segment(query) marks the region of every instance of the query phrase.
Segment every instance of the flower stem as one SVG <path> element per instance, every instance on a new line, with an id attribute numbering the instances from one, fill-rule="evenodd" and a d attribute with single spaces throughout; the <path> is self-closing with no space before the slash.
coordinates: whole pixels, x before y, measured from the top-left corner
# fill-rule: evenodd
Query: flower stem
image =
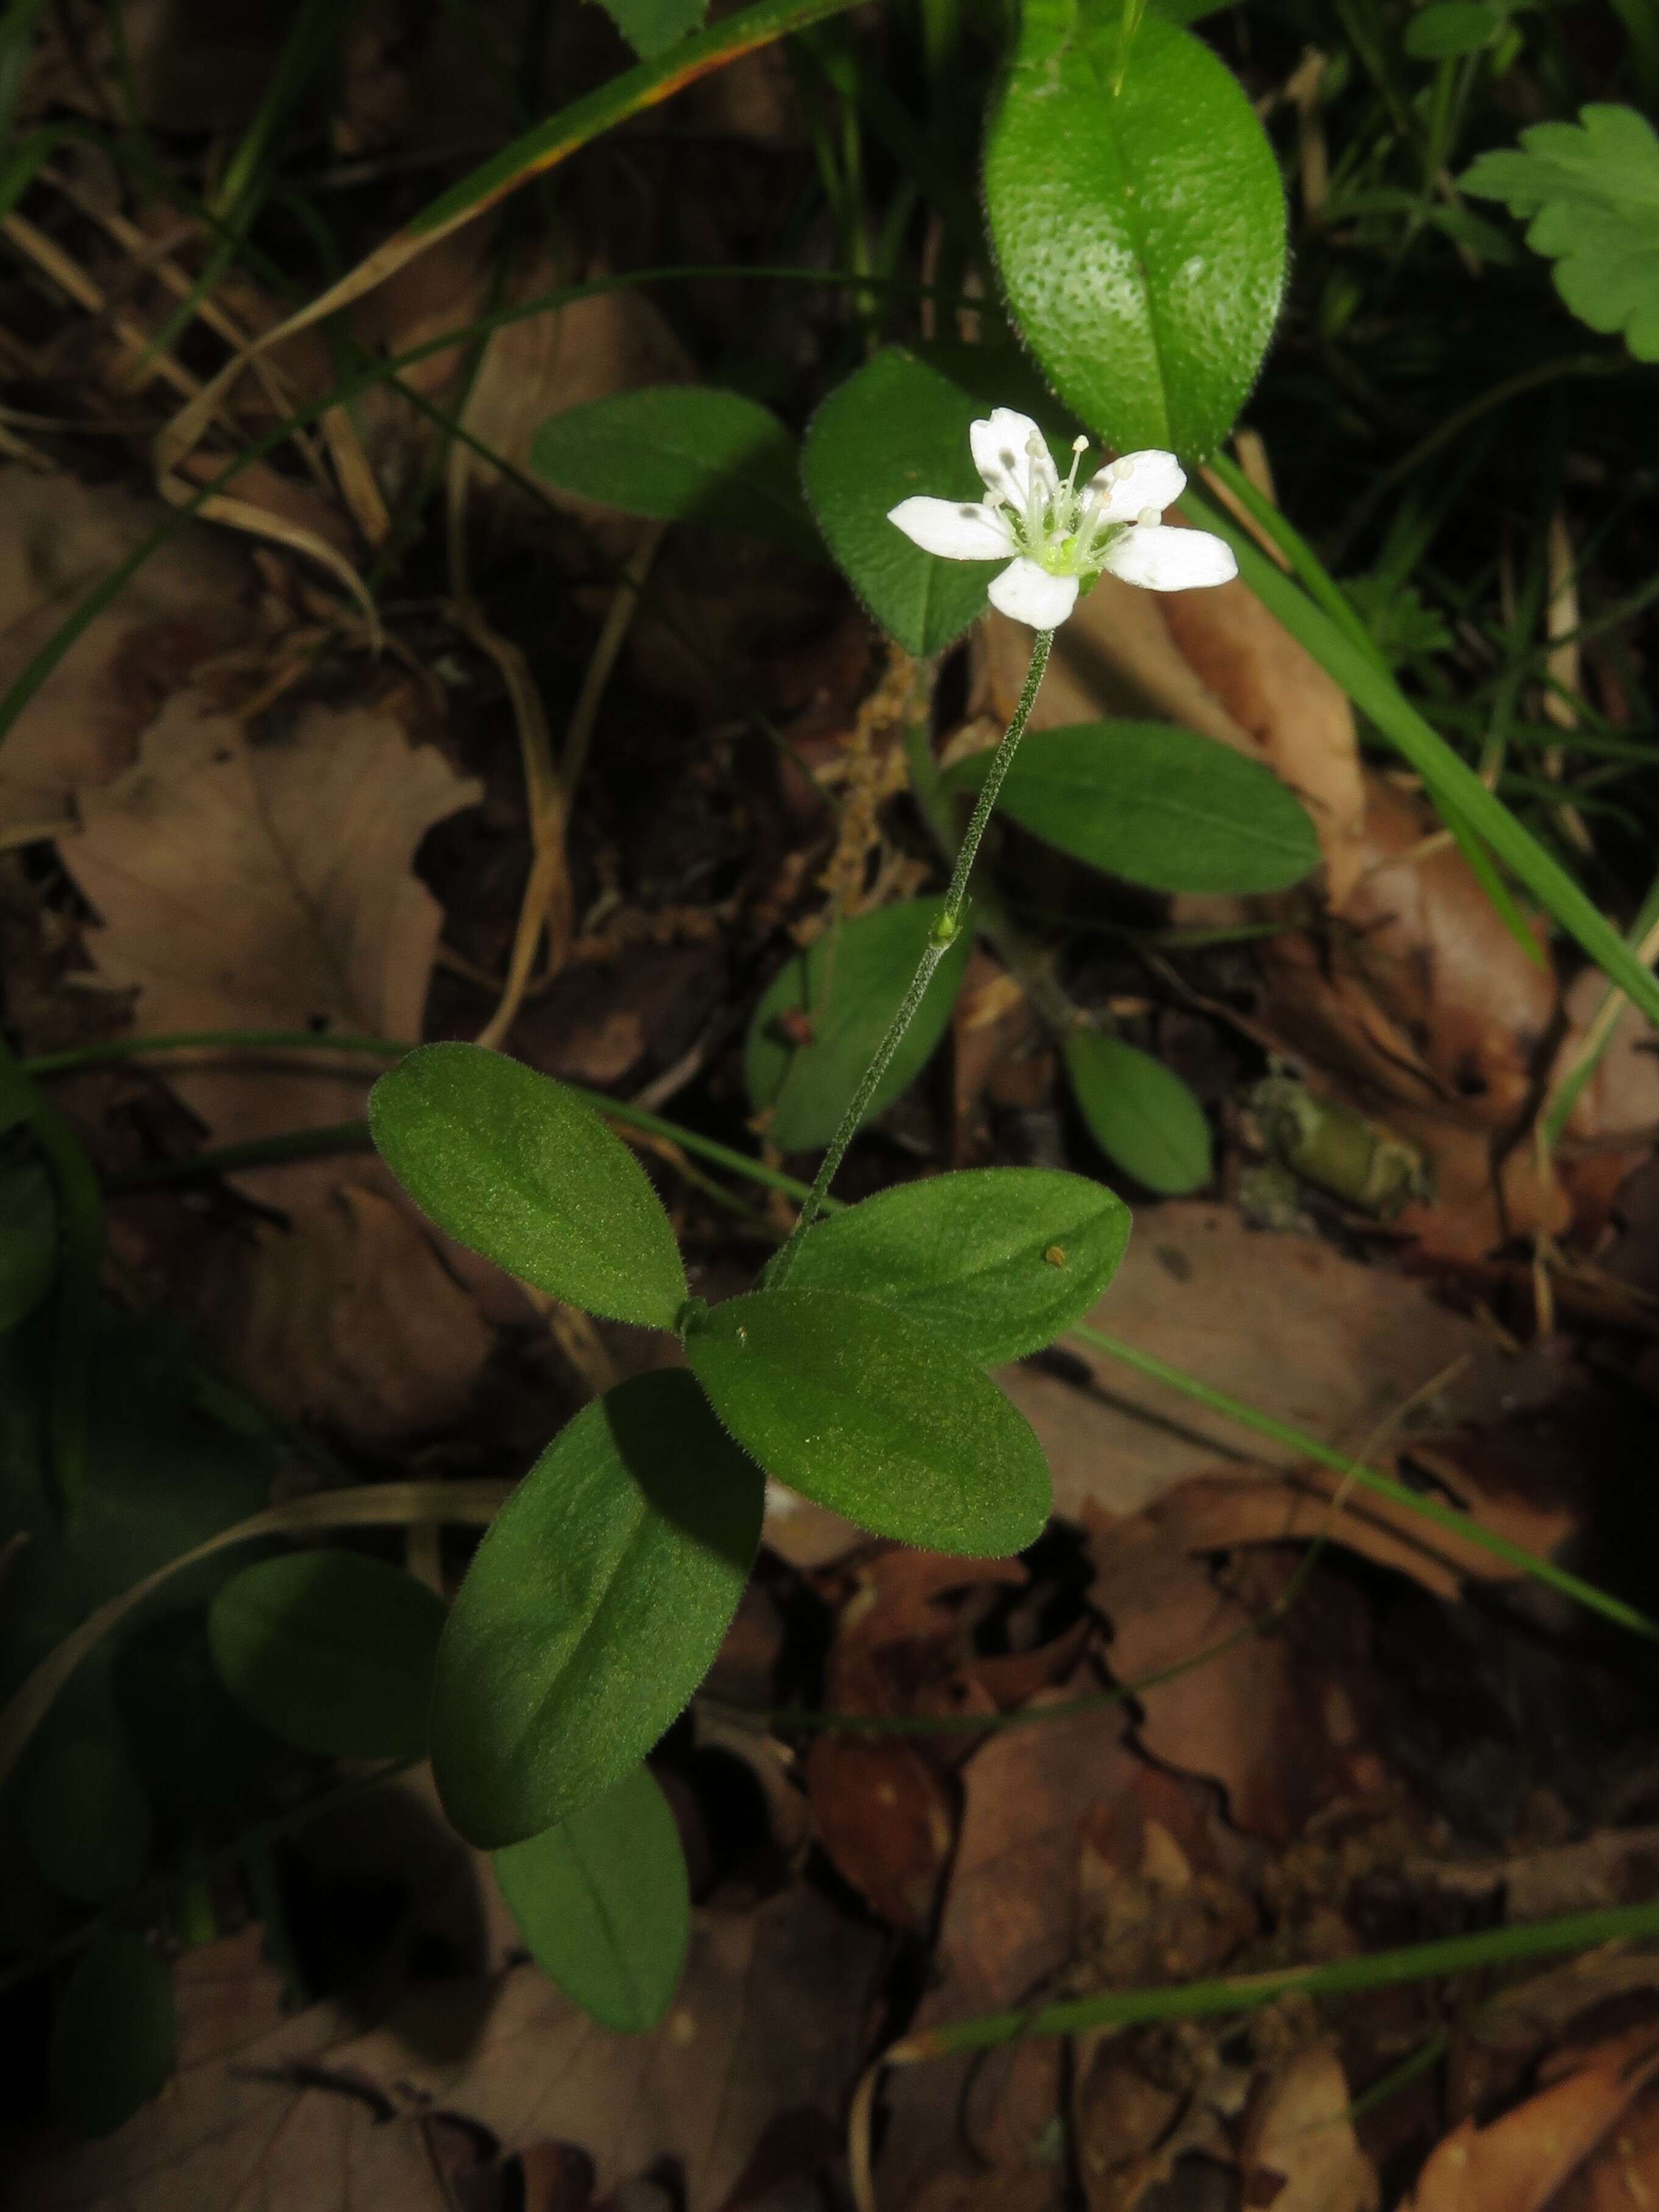
<path id="1" fill-rule="evenodd" d="M 767 1286 L 781 1287 L 800 1240 L 823 1207 L 843 1156 L 862 1121 L 941 960 L 959 933 L 969 878 L 978 848 L 1003 781 L 1025 730 L 1048 661 L 1053 639 L 1052 629 L 1036 633 L 1029 668 L 1014 715 L 989 764 L 954 865 L 941 909 L 911 983 L 829 1146 L 791 1236 L 767 1271 Z"/>

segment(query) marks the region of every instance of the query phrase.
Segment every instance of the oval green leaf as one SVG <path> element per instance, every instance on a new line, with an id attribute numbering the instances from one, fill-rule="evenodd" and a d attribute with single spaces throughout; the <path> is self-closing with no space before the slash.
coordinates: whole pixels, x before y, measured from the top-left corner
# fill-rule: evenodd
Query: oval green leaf
<path id="1" fill-rule="evenodd" d="M 395 1759 L 418 1756 L 426 1750 L 434 1665 L 447 1612 L 442 1599 L 416 1578 L 388 1564 L 348 1551 L 320 1549 L 259 1562 L 231 1577 L 216 1594 L 207 1618 L 210 1644 L 222 1678 L 236 1702 L 282 1741 L 319 1755 Z"/>
<path id="2" fill-rule="evenodd" d="M 535 1836 L 596 1800 L 641 1759 L 684 1708 L 712 1662 L 740 1596 L 757 1547 L 764 1490 L 761 1473 L 718 1425 L 689 1374 L 677 1368 L 625 1381 L 584 1409 L 544 1453 L 486 1536 L 453 1606 L 439 1656 L 433 1711 L 434 1770 L 450 1818 L 468 1839 L 492 1850 Z"/>
<path id="3" fill-rule="evenodd" d="M 902 348 L 886 348 L 823 402 L 810 426 L 803 447 L 802 473 L 810 504 L 835 559 L 878 623 L 907 651 L 920 656 L 935 654 L 955 640 L 986 609 L 988 584 L 1005 562 L 949 562 L 924 552 L 886 519 L 891 508 L 915 494 L 977 501 L 985 492 L 969 450 L 969 425 L 988 410 L 983 400 Z"/>
<path id="4" fill-rule="evenodd" d="M 726 1426 L 769 1474 L 878 1534 L 944 1552 L 983 1557 L 1015 1553 L 1036 1540 L 1045 1524 L 1051 1498 L 1046 1460 L 1030 1426 L 981 1371 L 952 1352 L 933 1330 L 888 1307 L 835 1290 L 796 1291 L 793 1286 L 728 1301 L 689 1333 L 685 1348 L 694 1372 Z"/>
<path id="5" fill-rule="evenodd" d="M 55 1738 L 41 1745 L 31 1763 L 20 1809 L 21 1826 L 31 1855 L 42 1874 L 58 1891 L 86 1905 L 103 1905 L 135 1887 L 149 1863 L 153 1826 L 149 1803 L 132 1766 L 113 1741 L 79 1735 Z"/>
<path id="6" fill-rule="evenodd" d="M 1057 392 L 1085 422 L 1120 451 L 1153 447 L 1202 458 L 1226 435 L 1257 372 L 1278 315 L 1285 272 L 1285 202 L 1273 150 L 1237 82 L 1203 42 L 1152 12 L 1143 17 L 1120 75 L 1120 11 L 1111 0 L 1027 0 L 1014 67 L 989 127 L 985 167 L 986 206 L 1005 291 L 1017 323 Z"/>
<path id="7" fill-rule="evenodd" d="M 141 1936 L 113 1930 L 100 1938 L 80 1960 L 59 1998 L 49 2045 L 49 2073 L 54 2105 L 67 2125 L 83 2137 L 108 2136 L 161 2091 L 173 2071 L 177 2044 L 177 2020 L 172 1978 Z"/>
<path id="8" fill-rule="evenodd" d="M 600 1797 L 544 1832 L 494 1853 L 492 1866 L 501 1893 L 533 1959 L 567 1996 L 608 2028 L 639 2033 L 656 2027 L 671 2003 L 684 1963 L 690 1932 L 689 1882 L 678 1826 L 661 1790 L 643 1765 L 633 1768 Z"/>
<path id="9" fill-rule="evenodd" d="M 1110 1158 L 1146 1188 L 1164 1195 L 1187 1194 L 1209 1181 L 1212 1167 L 1210 1131 L 1201 1108 L 1187 1085 L 1158 1060 L 1117 1038 L 1086 1030 L 1074 1032 L 1066 1044 L 1066 1063 L 1077 1101 L 1092 1136 Z"/>
<path id="10" fill-rule="evenodd" d="M 687 1294 L 684 1271 L 672 1226 L 639 1161 L 586 1105 L 558 1084 L 499 1053 L 447 1042 L 420 1047 L 380 1079 L 369 1097 L 369 1121 L 375 1146 L 405 1189 L 445 1233 L 547 1293 L 593 1314 L 672 1332 Z"/>
<path id="11" fill-rule="evenodd" d="M 1169 892 L 1245 894 L 1276 890 L 1300 880 L 1320 863 L 1317 834 L 1302 803 L 1267 768 L 1219 742 L 1175 726 L 1115 720 L 1036 732 L 1025 738 L 1003 784 L 999 804 L 1023 828 L 1086 863 L 1132 882 Z M 991 756 L 985 752 L 960 763 L 951 781 L 976 788 Z"/>
<path id="12" fill-rule="evenodd" d="M 787 1280 L 792 1291 L 836 1290 L 897 1307 L 945 1339 L 957 1357 L 988 1365 L 1024 1356 L 1048 1344 L 1092 1306 L 1109 1285 L 1127 1246 L 1129 1211 L 1109 1189 L 1081 1176 L 1035 1168 L 997 1168 L 945 1174 L 893 1188 L 814 1224 L 798 1249 Z"/>
<path id="13" fill-rule="evenodd" d="M 1504 26 L 1504 15 L 1480 0 L 1438 0 L 1409 17 L 1404 33 L 1405 51 L 1416 60 L 1443 60 L 1474 52 L 1492 42 Z"/>
<path id="14" fill-rule="evenodd" d="M 750 1021 L 745 1051 L 745 1079 L 756 1112 L 771 1111 L 767 1133 L 786 1153 L 816 1149 L 830 1143 L 915 973 L 939 908 L 939 902 L 914 900 L 843 921 L 789 962 L 763 994 Z M 969 949 L 971 933 L 964 928 L 941 962 L 871 1104 L 866 1120 L 876 1117 L 906 1090 L 930 1058 L 947 1028 Z M 799 1043 L 788 1032 L 798 1022 L 803 1024 Z"/>
<path id="15" fill-rule="evenodd" d="M 796 441 L 766 408 L 737 392 L 696 385 L 638 389 L 569 408 L 541 424 L 532 445 L 532 465 L 537 474 L 563 490 L 630 514 L 665 520 L 694 522 L 770 538 L 820 561 L 823 547 L 800 490 Z"/>
<path id="16" fill-rule="evenodd" d="M 38 1307 L 52 1287 L 58 1265 L 58 1228 L 56 1195 L 51 1176 L 40 1158 L 32 1152 L 0 1166 L 0 1333 L 16 1326 Z"/>

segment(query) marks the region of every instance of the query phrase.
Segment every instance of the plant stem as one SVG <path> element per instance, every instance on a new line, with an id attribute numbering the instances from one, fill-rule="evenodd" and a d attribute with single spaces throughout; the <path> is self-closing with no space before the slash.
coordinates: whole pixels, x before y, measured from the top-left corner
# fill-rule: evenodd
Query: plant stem
<path id="1" fill-rule="evenodd" d="M 957 857 L 940 912 L 907 993 L 836 1130 L 802 1207 L 795 1227 L 769 1273 L 769 1287 L 781 1287 L 800 1240 L 823 1206 L 833 1179 L 924 996 L 938 965 L 958 936 L 972 866 L 1001 785 L 1024 732 L 1047 665 L 1054 635 L 1051 629 L 1036 633 L 1026 678 L 1012 720 L 990 763 Z"/>

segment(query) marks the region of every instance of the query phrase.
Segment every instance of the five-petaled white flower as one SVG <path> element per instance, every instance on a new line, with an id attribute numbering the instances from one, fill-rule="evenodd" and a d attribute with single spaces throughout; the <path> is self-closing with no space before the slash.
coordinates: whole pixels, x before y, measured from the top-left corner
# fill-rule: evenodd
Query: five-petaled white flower
<path id="1" fill-rule="evenodd" d="M 1012 410 L 999 409 L 969 427 L 970 448 L 987 491 L 979 503 L 918 495 L 902 501 L 887 518 L 927 552 L 952 560 L 1009 560 L 988 588 L 992 605 L 1036 629 L 1052 629 L 1070 616 L 1082 587 L 1104 570 L 1131 584 L 1158 591 L 1221 584 L 1237 574 L 1234 555 L 1224 541 L 1205 532 L 1165 526 L 1161 515 L 1184 490 L 1186 477 L 1173 455 L 1156 449 L 1131 453 L 1107 465 L 1079 488 L 1075 478 L 1087 439 L 1077 439 L 1070 472 L 1062 483 L 1042 433 L 1030 419 Z"/>

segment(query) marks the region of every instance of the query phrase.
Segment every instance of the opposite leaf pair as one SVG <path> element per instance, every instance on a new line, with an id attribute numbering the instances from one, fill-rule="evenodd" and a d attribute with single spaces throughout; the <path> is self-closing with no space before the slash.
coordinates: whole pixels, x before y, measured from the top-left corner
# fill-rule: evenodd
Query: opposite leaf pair
<path id="1" fill-rule="evenodd" d="M 708 1312 L 690 1298 L 673 1233 L 637 1160 L 583 1103 L 521 1065 L 465 1045 L 432 1045 L 410 1054 L 376 1090 L 370 1110 L 377 1145 L 399 1178 L 441 1228 L 544 1291 L 604 1316 L 678 1332 L 689 1365 L 635 1376 L 583 1410 L 544 1453 L 485 1539 L 455 1604 L 439 1656 L 433 1719 L 434 1762 L 451 1816 L 475 1840 L 496 1846 L 540 1832 L 592 1800 L 641 1757 L 684 1707 L 715 1655 L 758 1546 L 765 1472 L 881 1534 L 975 1556 L 1019 1549 L 1039 1534 L 1049 1507 L 1047 1468 L 1035 1435 L 982 1370 L 1048 1342 L 1104 1291 L 1127 1242 L 1127 1212 L 1109 1191 L 1080 1177 L 1036 1170 L 981 1170 L 903 1186 L 819 1224 L 798 1248 L 787 1289 L 762 1289 Z"/>

